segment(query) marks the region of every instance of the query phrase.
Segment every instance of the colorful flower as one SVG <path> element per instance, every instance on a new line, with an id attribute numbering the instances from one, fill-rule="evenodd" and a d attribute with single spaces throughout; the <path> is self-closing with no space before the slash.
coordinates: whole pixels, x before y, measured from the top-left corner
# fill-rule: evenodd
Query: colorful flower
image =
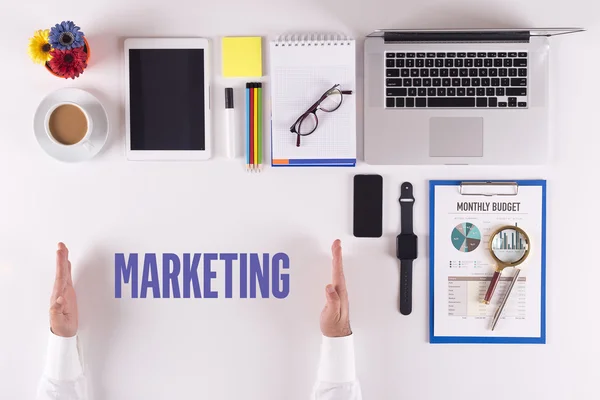
<path id="1" fill-rule="evenodd" d="M 65 78 L 71 78 L 73 79 L 81 74 L 87 66 L 87 54 L 81 47 L 70 50 L 51 50 L 52 59 L 49 62 L 51 70 L 58 75 Z"/>
<path id="2" fill-rule="evenodd" d="M 50 30 L 49 41 L 53 48 L 60 50 L 70 50 L 75 48 L 84 47 L 84 33 L 80 31 L 80 27 L 76 26 L 72 21 L 64 21 L 60 24 L 57 24 Z"/>
<path id="3" fill-rule="evenodd" d="M 49 35 L 49 30 L 39 30 L 35 32 L 33 37 L 29 39 L 28 53 L 33 62 L 40 64 L 44 64 L 52 58 L 50 53 L 52 49 L 48 39 Z"/>

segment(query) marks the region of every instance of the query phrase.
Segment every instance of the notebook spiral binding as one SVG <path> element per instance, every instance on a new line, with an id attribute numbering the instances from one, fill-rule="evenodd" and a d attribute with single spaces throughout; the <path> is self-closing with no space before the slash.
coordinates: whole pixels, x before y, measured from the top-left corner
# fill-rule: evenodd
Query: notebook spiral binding
<path id="1" fill-rule="evenodd" d="M 276 47 L 286 47 L 319 46 L 347 46 L 351 45 L 352 39 L 351 37 L 338 33 L 320 33 L 314 32 L 312 33 L 293 33 L 280 35 L 274 42 Z"/>

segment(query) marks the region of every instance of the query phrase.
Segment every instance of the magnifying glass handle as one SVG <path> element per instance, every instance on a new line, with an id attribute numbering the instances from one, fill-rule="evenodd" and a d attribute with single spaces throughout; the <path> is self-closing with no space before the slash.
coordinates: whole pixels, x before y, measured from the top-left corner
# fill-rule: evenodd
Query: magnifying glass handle
<path id="1" fill-rule="evenodd" d="M 495 271 L 490 282 L 489 286 L 484 298 L 483 303 L 488 304 L 489 304 L 493 295 L 497 285 L 500 279 L 501 273 L 501 271 Z"/>
<path id="2" fill-rule="evenodd" d="M 493 317 L 491 328 L 491 330 L 494 330 L 502 313 L 515 284 L 517 283 L 520 272 L 520 269 L 517 268 L 513 277 L 507 289 L 506 293 L 499 306 Z"/>

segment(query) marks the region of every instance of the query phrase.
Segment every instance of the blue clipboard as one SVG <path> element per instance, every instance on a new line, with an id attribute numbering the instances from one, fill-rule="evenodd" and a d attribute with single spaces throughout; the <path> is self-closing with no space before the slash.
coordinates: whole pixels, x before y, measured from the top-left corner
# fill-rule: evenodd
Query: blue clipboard
<path id="1" fill-rule="evenodd" d="M 429 246 L 430 268 L 429 280 L 430 296 L 430 343 L 441 344 L 448 343 L 479 344 L 489 343 L 496 344 L 510 343 L 517 344 L 546 344 L 546 192 L 546 180 L 526 180 L 510 181 L 506 180 L 488 181 L 465 181 L 443 180 L 433 180 L 429 182 L 430 198 L 430 229 Z M 484 185 L 500 185 L 515 184 L 519 186 L 538 186 L 542 188 L 542 224 L 541 265 L 541 314 L 540 337 L 489 337 L 459 336 L 436 336 L 434 333 L 434 298 L 435 294 L 434 281 L 435 266 L 434 266 L 435 232 L 435 190 L 436 186 L 456 186 L 460 188 L 465 183 L 478 183 Z"/>

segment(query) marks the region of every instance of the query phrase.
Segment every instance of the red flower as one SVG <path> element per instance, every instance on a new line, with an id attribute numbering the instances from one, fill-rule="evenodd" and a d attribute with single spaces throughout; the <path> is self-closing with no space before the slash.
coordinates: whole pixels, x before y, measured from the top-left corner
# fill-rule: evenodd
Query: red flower
<path id="1" fill-rule="evenodd" d="M 87 66 L 87 53 L 84 52 L 83 47 L 81 47 L 68 50 L 59 50 L 55 49 L 50 52 L 52 59 L 48 62 L 52 71 L 58 75 L 65 78 L 71 78 L 73 79 L 81 74 Z"/>

